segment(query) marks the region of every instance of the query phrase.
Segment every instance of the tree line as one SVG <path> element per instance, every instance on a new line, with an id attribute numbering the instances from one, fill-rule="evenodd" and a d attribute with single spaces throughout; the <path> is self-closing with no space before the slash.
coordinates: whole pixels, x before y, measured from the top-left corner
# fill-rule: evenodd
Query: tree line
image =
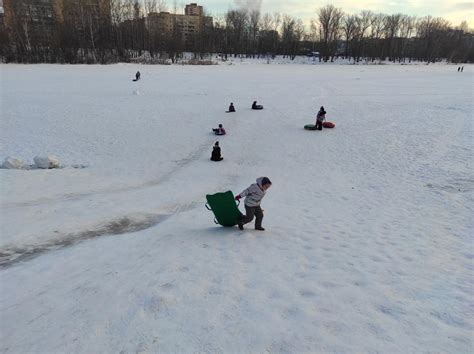
<path id="1" fill-rule="evenodd" d="M 120 61 L 127 62 L 139 57 L 152 62 L 158 62 L 165 59 L 179 60 L 183 52 L 192 52 L 197 57 L 203 58 L 212 53 L 219 53 L 224 60 L 230 55 L 252 57 L 273 57 L 281 55 L 294 59 L 298 55 L 314 55 L 321 61 L 332 61 L 339 56 L 356 61 L 389 60 L 395 62 L 423 61 L 428 63 L 443 60 L 454 62 L 474 62 L 474 35 L 465 22 L 455 28 L 445 19 L 428 16 L 418 17 L 401 14 L 387 14 L 364 11 L 357 14 L 349 14 L 331 4 L 315 9 L 315 17 L 306 29 L 301 19 L 279 13 L 263 14 L 257 9 L 235 8 L 213 18 L 213 26 L 202 25 L 192 37 L 185 40 L 176 22 L 170 31 L 160 30 L 151 19 L 154 14 L 168 10 L 166 0 L 111 0 L 106 12 L 92 0 L 66 1 L 60 18 L 51 14 L 51 8 L 36 8 L 28 5 L 29 0 L 10 1 L 10 23 L 2 27 L 0 33 L 0 56 L 8 62 L 108 63 Z M 175 4 L 170 12 L 178 14 L 179 10 Z"/>

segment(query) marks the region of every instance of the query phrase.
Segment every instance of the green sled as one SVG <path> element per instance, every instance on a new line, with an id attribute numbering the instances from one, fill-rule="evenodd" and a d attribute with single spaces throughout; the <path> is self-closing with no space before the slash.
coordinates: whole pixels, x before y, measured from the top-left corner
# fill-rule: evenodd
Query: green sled
<path id="1" fill-rule="evenodd" d="M 213 194 L 206 195 L 207 202 L 205 206 L 209 210 L 213 212 L 215 216 L 214 222 L 223 226 L 228 227 L 235 226 L 242 214 L 238 208 L 238 204 L 236 204 L 233 193 L 230 191 Z"/>
<path id="2" fill-rule="evenodd" d="M 308 124 L 304 126 L 304 129 L 309 130 L 316 130 L 316 126 L 313 124 Z"/>

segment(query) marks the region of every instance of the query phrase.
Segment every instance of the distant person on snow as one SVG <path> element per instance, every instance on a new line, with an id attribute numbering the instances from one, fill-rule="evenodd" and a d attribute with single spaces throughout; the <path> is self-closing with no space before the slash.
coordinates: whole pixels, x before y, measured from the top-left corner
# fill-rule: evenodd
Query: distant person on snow
<path id="1" fill-rule="evenodd" d="M 463 67 L 464 69 L 463 65 L 461 68 L 461 72 L 463 72 Z"/>
<path id="2" fill-rule="evenodd" d="M 257 101 L 254 101 L 252 105 L 252 109 L 256 110 L 260 110 L 264 108 L 263 107 L 262 105 L 257 105 Z"/>
<path id="3" fill-rule="evenodd" d="M 319 112 L 317 113 L 316 122 L 316 130 L 322 130 L 322 125 L 323 121 L 325 121 L 326 117 L 325 119 L 326 112 L 323 106 L 321 106 Z"/>
<path id="4" fill-rule="evenodd" d="M 258 177 L 256 182 L 240 193 L 239 195 L 235 196 L 235 200 L 239 200 L 243 197 L 245 197 L 244 205 L 245 205 L 246 214 L 241 217 L 238 222 L 238 226 L 240 230 L 243 230 L 243 225 L 252 221 L 255 215 L 255 230 L 263 231 L 265 230 L 262 226 L 263 214 L 263 210 L 260 206 L 261 201 L 265 195 L 266 191 L 270 188 L 272 184 L 268 177 Z"/>
<path id="5" fill-rule="evenodd" d="M 223 128 L 222 124 L 219 124 L 218 128 L 214 128 L 212 129 L 215 134 L 218 135 L 225 135 L 226 133 L 225 129 Z"/>
<path id="6" fill-rule="evenodd" d="M 229 107 L 228 112 L 235 112 L 235 108 L 232 102 L 231 102 Z"/>
<path id="7" fill-rule="evenodd" d="M 456 71 L 460 72 L 461 68 L 462 67 L 458 67 L 458 70 Z"/>
<path id="8" fill-rule="evenodd" d="M 210 160 L 211 159 L 213 161 L 219 161 L 223 160 L 223 157 L 221 155 L 221 149 L 219 145 L 219 142 L 215 142 L 211 156 Z"/>
<path id="9" fill-rule="evenodd" d="M 138 70 L 136 74 L 135 77 L 136 75 L 136 80 L 135 81 L 141 80 L 140 79 L 140 77 L 141 75 L 139 71 Z"/>

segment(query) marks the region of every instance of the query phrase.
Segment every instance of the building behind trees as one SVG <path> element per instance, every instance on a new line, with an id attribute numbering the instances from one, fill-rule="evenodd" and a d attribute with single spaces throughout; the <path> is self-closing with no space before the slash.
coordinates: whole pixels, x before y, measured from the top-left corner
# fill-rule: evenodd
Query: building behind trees
<path id="1" fill-rule="evenodd" d="M 340 56 L 355 62 L 385 60 L 404 62 L 416 61 L 435 62 L 443 59 L 453 62 L 474 62 L 474 36 L 465 22 L 458 27 L 454 27 L 442 18 L 427 16 L 418 18 L 401 14 L 388 15 L 364 10 L 358 14 L 348 14 L 332 5 L 327 5 L 314 10 L 314 18 L 306 29 L 301 20 L 285 14 L 261 14 L 259 9 L 234 8 L 215 18 L 207 16 L 202 4 L 192 3 L 185 5 L 183 14 L 179 14 L 176 7 L 173 12 L 166 11 L 165 0 L 0 0 L 0 59 L 7 62 L 34 62 L 103 63 L 133 60 L 139 58 L 177 60 L 185 50 L 203 58 L 208 53 L 220 53 L 224 60 L 228 55 L 269 58 L 279 55 L 291 57 L 317 52 L 319 61 L 331 61 Z"/>

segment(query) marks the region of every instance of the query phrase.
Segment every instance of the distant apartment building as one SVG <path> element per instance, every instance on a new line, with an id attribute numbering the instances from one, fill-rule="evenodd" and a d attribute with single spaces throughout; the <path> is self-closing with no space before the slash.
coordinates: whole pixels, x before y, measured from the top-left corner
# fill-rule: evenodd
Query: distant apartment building
<path id="1" fill-rule="evenodd" d="M 196 3 L 192 3 L 185 6 L 185 14 L 172 14 L 168 12 L 153 13 L 149 13 L 147 18 L 146 25 L 150 33 L 157 35 L 169 35 L 173 33 L 177 33 L 182 36 L 182 38 L 185 43 L 189 43 L 195 35 L 200 33 L 206 28 L 212 27 L 213 23 L 212 17 L 204 16 L 203 7 L 196 4 Z"/>
<path id="2" fill-rule="evenodd" d="M 5 29 L 9 35 L 20 39 L 26 46 L 35 45 L 47 45 L 56 42 L 59 34 L 58 27 L 63 24 L 66 18 L 71 22 L 75 31 L 84 31 L 87 23 L 93 21 L 100 21 L 110 19 L 110 4 L 111 0 L 3 0 L 3 9 L 4 13 L 3 20 Z"/>
<path id="3" fill-rule="evenodd" d="M 8 37 L 5 30 L 4 17 L 4 13 L 3 2 L 4 1 L 0 0 L 0 46 L 1 47 L 5 44 L 8 42 Z M 3 50 L 0 48 L 0 52 Z"/>
<path id="4" fill-rule="evenodd" d="M 66 19 L 68 23 L 72 24 L 73 28 L 77 31 L 90 31 L 90 24 L 93 23 L 97 25 L 103 25 L 109 22 L 111 18 L 111 0 L 58 0 L 61 4 L 61 6 L 63 19 Z"/>
<path id="5" fill-rule="evenodd" d="M 47 45 L 57 39 L 57 25 L 62 19 L 61 12 L 61 8 L 59 0 L 3 0 L 4 19 L 3 20 L 5 29 L 9 35 L 20 38 L 23 44 L 28 47 L 32 45 Z"/>
<path id="6" fill-rule="evenodd" d="M 190 16 L 202 16 L 204 15 L 203 11 L 203 7 L 196 4 L 196 3 L 192 3 L 185 6 L 185 15 Z"/>
<path id="7" fill-rule="evenodd" d="M 0 31 L 3 31 L 4 29 L 4 13 L 3 2 L 4 1 L 0 0 Z"/>

